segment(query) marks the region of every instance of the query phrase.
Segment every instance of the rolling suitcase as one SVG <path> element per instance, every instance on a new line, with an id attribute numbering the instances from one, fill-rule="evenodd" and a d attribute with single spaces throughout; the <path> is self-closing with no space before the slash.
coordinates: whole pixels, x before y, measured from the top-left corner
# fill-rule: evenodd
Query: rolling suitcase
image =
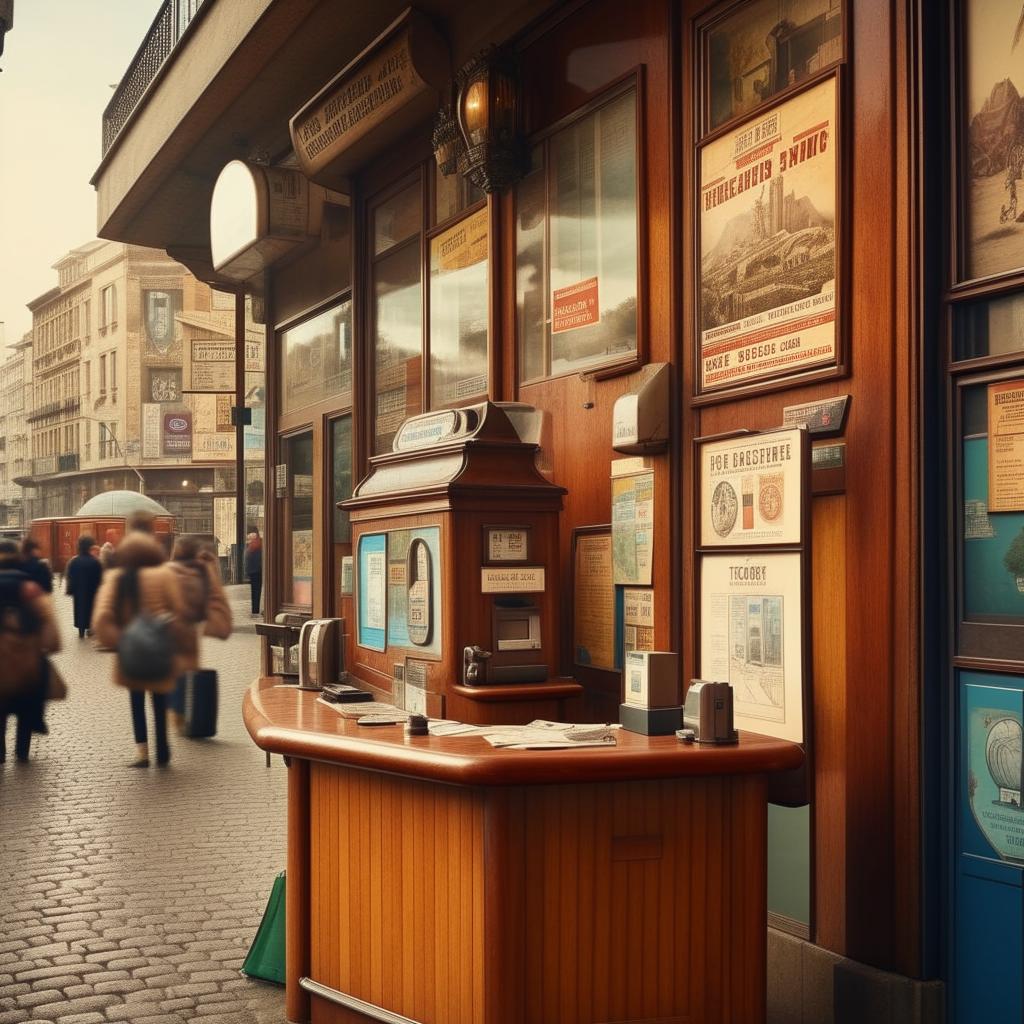
<path id="1" fill-rule="evenodd" d="M 199 670 L 186 673 L 183 678 L 183 695 L 184 735 L 189 738 L 210 738 L 216 735 L 218 706 L 218 678 L 215 670 Z"/>

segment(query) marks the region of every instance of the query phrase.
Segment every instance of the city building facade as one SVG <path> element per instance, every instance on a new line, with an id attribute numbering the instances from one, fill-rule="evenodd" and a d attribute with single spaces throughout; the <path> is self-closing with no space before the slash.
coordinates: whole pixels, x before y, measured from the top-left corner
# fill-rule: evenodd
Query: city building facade
<path id="1" fill-rule="evenodd" d="M 235 429 L 231 417 L 236 385 L 234 365 L 235 295 L 211 289 L 160 250 L 98 239 L 72 250 L 54 264 L 58 285 L 29 303 L 33 316 L 30 399 L 28 413 L 31 470 L 17 475 L 22 485 L 33 488 L 32 518 L 71 516 L 93 495 L 110 490 L 140 490 L 154 497 L 176 517 L 178 530 L 216 540 L 222 556 L 236 543 L 237 466 Z M 249 443 L 256 471 L 249 473 L 249 512 L 255 525 L 262 521 L 262 443 Z M 252 325 L 247 366 L 250 386 L 262 393 L 262 334 Z"/>
<path id="2" fill-rule="evenodd" d="M 22 530 L 31 513 L 31 490 L 26 491 L 16 480 L 31 475 L 31 459 L 28 414 L 31 407 L 32 331 L 0 353 L 0 463 L 0 529 Z"/>

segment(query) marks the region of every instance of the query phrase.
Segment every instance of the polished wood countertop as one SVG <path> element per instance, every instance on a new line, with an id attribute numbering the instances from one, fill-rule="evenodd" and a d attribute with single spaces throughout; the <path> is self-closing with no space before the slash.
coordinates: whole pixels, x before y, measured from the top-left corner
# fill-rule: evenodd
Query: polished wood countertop
<path id="1" fill-rule="evenodd" d="M 591 747 L 578 750 L 521 751 L 492 748 L 482 737 L 408 737 L 403 726 L 361 727 L 318 702 L 316 692 L 298 690 L 294 685 L 281 685 L 279 677 L 263 677 L 255 681 L 244 699 L 244 722 L 258 747 L 277 754 L 460 785 L 489 786 L 621 781 L 679 777 L 769 773 L 796 769 L 803 763 L 803 751 L 798 745 L 742 731 L 738 745 L 715 747 L 682 743 L 673 736 L 649 737 L 621 730 L 615 747 Z"/>

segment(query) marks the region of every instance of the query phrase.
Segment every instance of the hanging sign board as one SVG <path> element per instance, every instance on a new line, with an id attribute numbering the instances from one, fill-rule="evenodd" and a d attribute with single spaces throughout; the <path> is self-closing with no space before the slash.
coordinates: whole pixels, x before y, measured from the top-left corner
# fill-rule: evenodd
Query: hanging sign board
<path id="1" fill-rule="evenodd" d="M 290 121 L 291 139 L 302 173 L 313 182 L 332 187 L 370 157 L 383 150 L 436 112 L 441 91 L 450 76 L 450 61 L 447 44 L 421 12 L 409 9 L 297 112 Z"/>

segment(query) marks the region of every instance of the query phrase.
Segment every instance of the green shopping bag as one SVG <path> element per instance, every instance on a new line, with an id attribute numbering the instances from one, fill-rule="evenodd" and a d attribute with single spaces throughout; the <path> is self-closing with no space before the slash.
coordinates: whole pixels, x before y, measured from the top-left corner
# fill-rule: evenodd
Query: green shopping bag
<path id="1" fill-rule="evenodd" d="M 285 872 L 281 871 L 275 878 L 268 903 L 257 933 L 241 969 L 245 976 L 281 984 L 285 984 Z"/>

